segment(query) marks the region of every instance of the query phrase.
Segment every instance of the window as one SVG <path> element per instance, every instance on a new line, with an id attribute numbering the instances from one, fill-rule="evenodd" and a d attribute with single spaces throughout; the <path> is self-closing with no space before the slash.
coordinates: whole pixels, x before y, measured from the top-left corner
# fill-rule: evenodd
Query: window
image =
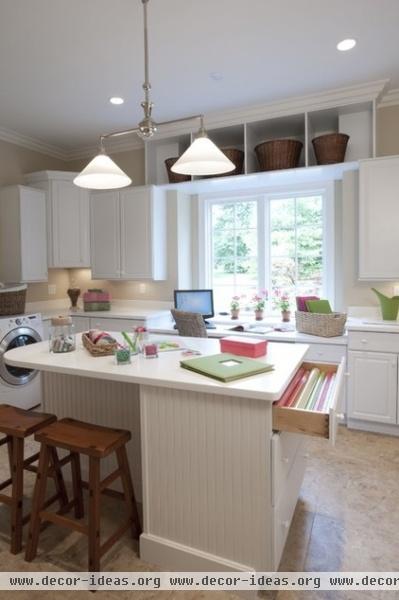
<path id="1" fill-rule="evenodd" d="M 334 233 L 332 205 L 328 186 L 322 189 L 297 191 L 283 194 L 267 193 L 251 197 L 223 198 L 200 198 L 204 213 L 202 238 L 204 247 L 204 259 L 202 284 L 213 288 L 216 308 L 227 310 L 233 295 L 246 296 L 248 305 L 253 294 L 262 289 L 269 289 L 269 310 L 273 310 L 272 299 L 276 290 L 287 293 L 293 302 L 296 295 L 315 295 L 332 298 L 331 278 L 327 277 L 333 266 L 333 237 Z"/>

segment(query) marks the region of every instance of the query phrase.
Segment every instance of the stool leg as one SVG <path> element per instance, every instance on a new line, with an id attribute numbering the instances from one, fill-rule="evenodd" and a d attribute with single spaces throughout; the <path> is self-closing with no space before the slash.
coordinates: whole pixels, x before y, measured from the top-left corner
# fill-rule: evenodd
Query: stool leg
<path id="1" fill-rule="evenodd" d="M 46 489 L 49 463 L 51 455 L 49 447 L 45 444 L 41 445 L 38 468 L 33 497 L 31 516 L 27 545 L 26 549 L 25 560 L 29 562 L 33 560 L 36 557 L 41 523 L 40 512 L 45 500 Z"/>
<path id="2" fill-rule="evenodd" d="M 10 477 L 12 477 L 13 465 L 13 441 L 12 437 L 7 436 L 6 441 L 7 441 L 8 457 L 9 461 Z"/>
<path id="3" fill-rule="evenodd" d="M 11 553 L 16 554 L 20 552 L 22 548 L 22 521 L 23 499 L 23 472 L 24 450 L 24 439 L 20 438 L 14 438 L 12 442 L 12 469 L 11 473 L 12 481 L 12 493 L 11 516 Z"/>
<path id="4" fill-rule="evenodd" d="M 88 530 L 89 552 L 89 571 L 94 572 L 100 571 L 100 486 L 100 458 L 89 456 L 89 501 Z"/>
<path id="5" fill-rule="evenodd" d="M 76 518 L 80 519 L 84 517 L 84 510 L 82 488 L 82 486 L 80 460 L 79 454 L 72 452 L 71 455 L 72 460 L 71 461 L 72 477 L 73 491 L 75 503 L 74 513 Z"/>
<path id="6" fill-rule="evenodd" d="M 58 455 L 57 451 L 55 447 L 51 447 L 50 452 L 52 465 L 54 469 L 54 481 L 57 493 L 59 497 L 60 508 L 63 508 L 68 502 L 68 498 L 64 480 L 61 467 L 60 467 Z"/>
<path id="7" fill-rule="evenodd" d="M 122 474 L 121 476 L 124 493 L 125 501 L 128 513 L 130 515 L 132 523 L 132 533 L 134 538 L 138 538 L 142 532 L 133 486 L 131 476 L 129 464 L 126 451 L 126 446 L 122 446 L 116 450 L 118 466 Z"/>

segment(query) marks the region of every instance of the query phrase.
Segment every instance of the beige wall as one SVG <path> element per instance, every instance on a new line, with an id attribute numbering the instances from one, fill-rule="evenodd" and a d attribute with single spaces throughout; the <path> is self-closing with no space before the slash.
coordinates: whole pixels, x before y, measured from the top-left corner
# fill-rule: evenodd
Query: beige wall
<path id="1" fill-rule="evenodd" d="M 0 186 L 23 183 L 23 175 L 27 173 L 46 169 L 63 170 L 70 170 L 65 162 L 61 160 L 6 142 L 0 140 Z"/>
<path id="2" fill-rule="evenodd" d="M 377 109 L 377 155 L 380 156 L 399 155 L 399 105 Z"/>

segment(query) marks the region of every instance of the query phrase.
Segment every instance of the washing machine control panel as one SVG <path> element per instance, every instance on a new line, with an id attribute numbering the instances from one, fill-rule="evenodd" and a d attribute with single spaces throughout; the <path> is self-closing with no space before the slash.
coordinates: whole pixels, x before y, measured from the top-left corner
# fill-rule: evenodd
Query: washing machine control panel
<path id="1" fill-rule="evenodd" d="M 9 331 L 19 327 L 29 327 L 40 332 L 42 327 L 42 323 L 41 316 L 36 314 L 31 315 L 22 315 L 20 316 L 0 319 L 0 333 L 1 339 Z"/>

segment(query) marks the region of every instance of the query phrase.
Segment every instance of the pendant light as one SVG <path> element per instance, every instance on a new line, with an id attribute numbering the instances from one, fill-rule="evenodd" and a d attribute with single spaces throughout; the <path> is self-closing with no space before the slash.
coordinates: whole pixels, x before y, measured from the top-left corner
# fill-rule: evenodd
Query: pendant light
<path id="1" fill-rule="evenodd" d="M 144 118 L 136 128 L 100 135 L 100 151 L 74 180 L 76 186 L 92 189 L 116 189 L 126 187 L 132 183 L 131 179 L 106 154 L 104 148 L 104 141 L 112 137 L 117 137 L 135 133 L 145 140 L 152 138 L 157 131 L 159 127 L 187 121 L 200 120 L 200 126 L 198 134 L 190 146 L 173 166 L 171 171 L 188 175 L 213 175 L 226 173 L 234 170 L 235 166 L 208 137 L 204 125 L 204 115 L 196 115 L 159 123 L 155 122 L 152 117 L 153 104 L 150 99 L 151 85 L 149 81 L 148 23 L 147 10 L 148 0 L 141 0 L 143 5 L 144 21 L 144 60 L 145 80 L 143 86 L 145 99 L 141 104 L 144 112 Z"/>

